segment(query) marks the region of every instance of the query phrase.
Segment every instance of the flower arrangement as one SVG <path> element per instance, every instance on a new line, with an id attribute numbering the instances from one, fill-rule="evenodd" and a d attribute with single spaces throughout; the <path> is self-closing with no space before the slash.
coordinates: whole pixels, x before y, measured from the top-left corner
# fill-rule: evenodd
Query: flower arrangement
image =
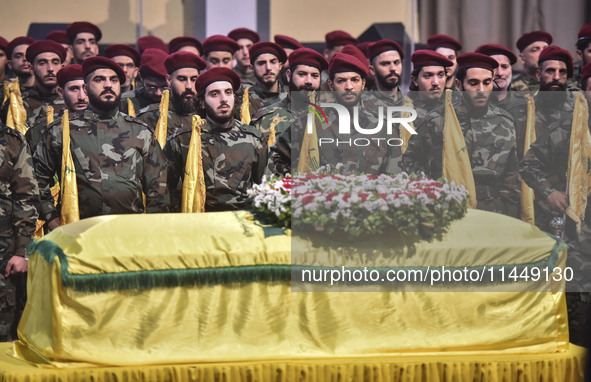
<path id="1" fill-rule="evenodd" d="M 250 193 L 253 198 L 255 210 L 267 217 L 276 218 L 275 222 L 288 228 L 292 222 L 294 229 L 311 229 L 329 234 L 342 233 L 352 238 L 394 231 L 403 238 L 421 236 L 426 239 L 440 238 L 451 222 L 464 216 L 467 210 L 468 193 L 465 187 L 442 179 L 436 181 L 420 175 L 401 173 L 395 176 L 387 175 L 350 175 L 323 173 L 297 175 L 292 178 L 272 178 L 254 187 Z"/>

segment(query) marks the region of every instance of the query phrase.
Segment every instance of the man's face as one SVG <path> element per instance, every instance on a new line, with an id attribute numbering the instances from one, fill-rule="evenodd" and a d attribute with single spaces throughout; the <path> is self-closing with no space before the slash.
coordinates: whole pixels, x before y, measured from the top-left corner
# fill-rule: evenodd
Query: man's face
<path id="1" fill-rule="evenodd" d="M 121 66 L 126 76 L 126 82 L 122 86 L 129 87 L 132 82 L 135 78 L 137 76 L 138 68 L 131 57 L 123 55 L 115 56 L 111 58 L 114 62 Z"/>
<path id="2" fill-rule="evenodd" d="M 457 84 L 460 90 L 464 91 L 464 99 L 469 107 L 481 111 L 488 108 L 488 104 L 493 87 L 493 74 L 490 70 L 482 68 L 469 68 L 467 71 L 466 76 L 462 82 L 456 79 Z"/>
<path id="3" fill-rule="evenodd" d="M 103 68 L 93 71 L 84 87 L 88 96 L 90 106 L 102 112 L 109 112 L 119 107 L 120 95 L 120 81 L 115 71 L 107 68 Z"/>
<path id="4" fill-rule="evenodd" d="M 252 40 L 245 38 L 241 38 L 236 41 L 239 46 L 239 50 L 235 52 L 235 57 L 239 66 L 242 67 L 250 67 L 250 62 L 249 49 L 253 44 Z"/>
<path id="5" fill-rule="evenodd" d="M 494 72 L 494 76 L 493 89 L 502 91 L 508 88 L 510 84 L 512 76 L 512 70 L 510 61 L 508 57 L 504 55 L 491 55 L 491 57 L 497 61 L 499 65 Z"/>
<path id="6" fill-rule="evenodd" d="M 589 104 L 591 104 L 591 77 L 588 77 L 583 85 L 583 92 Z"/>
<path id="7" fill-rule="evenodd" d="M 7 59 L 6 53 L 2 50 L 0 48 L 0 78 L 5 72 L 6 65 L 8 60 Z"/>
<path id="8" fill-rule="evenodd" d="M 423 66 L 419 72 L 417 78 L 411 78 L 411 80 L 418 88 L 420 98 L 427 100 L 436 100 L 441 98 L 444 90 L 447 77 L 444 66 Z"/>
<path id="9" fill-rule="evenodd" d="M 342 73 L 336 73 L 333 80 L 328 80 L 328 84 L 331 90 L 336 92 L 335 96 L 339 102 L 345 106 L 350 108 L 359 104 L 362 90 L 365 88 L 365 78 L 364 80 L 358 72 L 344 72 Z"/>
<path id="10" fill-rule="evenodd" d="M 578 59 L 582 61 L 582 63 L 581 67 L 591 62 L 591 40 L 588 40 L 589 42 L 586 47 L 586 48 L 582 50 L 583 51 L 577 49 L 576 54 L 577 52 Z"/>
<path id="11" fill-rule="evenodd" d="M 547 60 L 542 62 L 539 69 L 536 73 L 540 82 L 540 91 L 566 91 L 567 85 L 567 66 L 565 62 L 557 60 Z"/>
<path id="12" fill-rule="evenodd" d="M 82 32 L 77 34 L 74 41 L 72 46 L 74 58 L 78 63 L 82 63 L 83 60 L 87 58 L 97 56 L 99 52 L 99 48 L 94 34 L 86 32 Z"/>
<path id="13" fill-rule="evenodd" d="M 456 51 L 450 48 L 442 47 L 438 47 L 440 48 L 435 49 L 435 52 L 439 53 L 453 62 L 453 66 L 449 67 L 446 68 L 446 73 L 448 77 L 455 76 L 456 73 L 458 68 Z"/>
<path id="14" fill-rule="evenodd" d="M 337 46 L 336 46 L 331 49 L 325 49 L 324 51 L 324 55 L 327 61 L 330 61 L 331 56 L 338 52 L 341 52 L 344 47 L 344 45 L 339 45 Z"/>
<path id="15" fill-rule="evenodd" d="M 63 63 L 64 66 L 66 66 L 70 64 L 72 60 L 73 56 L 73 52 L 72 47 L 70 44 L 62 44 L 64 43 L 60 44 L 66 49 L 66 57 Z"/>
<path id="16" fill-rule="evenodd" d="M 26 59 L 25 53 L 29 45 L 24 43 L 23 45 L 19 45 L 13 49 L 11 59 L 10 57 L 9 65 L 16 75 L 20 77 L 31 77 L 33 74 L 32 66 Z"/>
<path id="17" fill-rule="evenodd" d="M 371 72 L 375 75 L 376 81 L 380 84 L 383 89 L 392 90 L 399 86 L 402 69 L 402 64 L 399 52 L 394 50 L 390 50 L 380 54 L 373 59 L 373 63 L 370 67 Z"/>
<path id="18" fill-rule="evenodd" d="M 288 69 L 287 74 L 289 81 L 289 86 L 291 91 L 314 91 L 320 89 L 321 79 L 321 74 L 319 69 L 315 67 L 301 64 L 296 67 L 292 73 L 290 69 Z"/>
<path id="19" fill-rule="evenodd" d="M 56 53 L 50 52 L 44 52 L 35 56 L 33 63 L 33 70 L 35 77 L 36 84 L 48 89 L 54 89 L 57 85 L 57 79 L 56 74 L 61 69 L 62 65 L 60 57 Z"/>
<path id="20" fill-rule="evenodd" d="M 201 54 L 197 48 L 195 46 L 191 45 L 186 45 L 178 49 L 179 52 L 184 51 L 186 51 L 194 54 L 198 56 L 201 56 Z"/>
<path id="21" fill-rule="evenodd" d="M 232 69 L 233 61 L 233 57 L 232 53 L 225 51 L 213 51 L 208 54 L 206 59 L 207 69 L 214 67 L 224 67 Z"/>
<path id="22" fill-rule="evenodd" d="M 88 97 L 84 89 L 84 81 L 81 79 L 75 80 L 68 81 L 65 85 L 63 89 L 58 86 L 58 91 L 59 95 L 63 98 L 65 103 L 67 107 L 70 111 L 81 111 L 86 109 L 88 105 Z"/>
<path id="23" fill-rule="evenodd" d="M 153 103 L 159 103 L 163 92 L 167 88 L 167 84 L 166 79 L 163 79 L 155 77 L 147 77 L 142 80 L 143 87 L 146 95 Z"/>
<path id="24" fill-rule="evenodd" d="M 206 88 L 202 105 L 205 109 L 207 117 L 216 123 L 221 124 L 225 124 L 233 118 L 233 114 L 235 102 L 234 92 L 231 84 L 227 81 L 215 81 Z"/>
<path id="25" fill-rule="evenodd" d="M 538 64 L 539 56 L 542 50 L 548 46 L 547 42 L 541 41 L 536 41 L 529 45 L 520 53 L 519 57 L 521 62 L 524 67 L 524 69 L 528 69 L 537 68 Z"/>
<path id="26" fill-rule="evenodd" d="M 196 95 L 195 83 L 199 75 L 197 68 L 182 68 L 175 71 L 167 77 L 174 103 L 181 107 L 182 111 L 186 113 L 191 113 L 195 111 L 194 102 Z"/>
<path id="27" fill-rule="evenodd" d="M 257 80 L 261 83 L 268 87 L 273 86 L 277 82 L 278 78 L 282 65 L 276 56 L 272 54 L 268 53 L 264 53 L 257 56 L 254 62 L 254 73 Z"/>

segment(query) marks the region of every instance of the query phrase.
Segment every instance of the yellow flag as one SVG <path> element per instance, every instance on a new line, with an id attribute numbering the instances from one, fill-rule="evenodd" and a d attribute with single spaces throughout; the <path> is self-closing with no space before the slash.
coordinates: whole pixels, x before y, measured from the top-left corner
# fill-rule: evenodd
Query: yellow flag
<path id="1" fill-rule="evenodd" d="M 131 98 L 127 98 L 128 112 L 127 114 L 132 117 L 136 117 L 136 114 L 134 106 L 132 101 Z"/>
<path id="2" fill-rule="evenodd" d="M 312 113 L 307 113 L 307 119 L 306 128 L 304 132 L 304 136 L 302 141 L 300 155 L 297 167 L 297 173 L 302 174 L 315 171 L 320 167 L 318 140 L 316 125 Z M 315 99 L 315 91 L 310 94 L 310 103 L 314 103 Z"/>
<path id="3" fill-rule="evenodd" d="M 249 88 L 246 88 L 244 91 L 242 103 L 240 111 L 241 122 L 245 124 L 250 124 L 251 120 L 250 112 L 249 99 Z"/>
<path id="4" fill-rule="evenodd" d="M 410 133 L 407 129 L 401 126 L 400 127 L 400 138 L 403 142 L 401 148 L 403 154 L 406 150 L 408 146 L 409 141 L 412 135 Z M 405 96 L 404 101 L 404 107 L 415 108 L 411 99 Z M 409 118 L 411 115 L 407 112 L 403 112 L 402 115 L 403 118 Z M 410 121 L 409 125 L 414 129 L 414 123 Z"/>
<path id="5" fill-rule="evenodd" d="M 70 146 L 70 131 L 68 110 L 66 109 L 62 117 L 62 155 L 61 178 L 61 224 L 63 225 L 80 220 L 79 213 L 78 191 L 77 186 L 76 173 Z"/>
<path id="6" fill-rule="evenodd" d="M 182 189 L 181 212 L 187 213 L 196 212 L 204 212 L 205 201 L 206 197 L 206 190 L 204 178 L 202 159 L 201 128 L 205 121 L 195 114 L 192 121 L 192 131 L 187 158 L 185 166 L 185 172 Z"/>
<path id="7" fill-rule="evenodd" d="M 15 81 L 17 86 L 13 86 L 10 93 L 9 108 L 7 115 L 7 126 L 12 128 L 18 131 L 24 135 L 28 129 L 26 125 L 27 118 L 27 114 L 23 104 L 21 92 L 17 82 Z"/>
<path id="8" fill-rule="evenodd" d="M 535 197 L 534 192 L 522 179 L 521 184 L 521 219 L 526 222 L 533 224 L 535 223 L 535 214 L 534 203 Z M 535 102 L 532 96 L 528 94 L 527 96 L 527 119 L 523 152 L 524 157 L 527 152 L 531 144 L 536 141 L 535 120 Z"/>
<path id="9" fill-rule="evenodd" d="M 276 125 L 278 124 L 279 120 L 279 119 L 276 115 L 272 120 L 270 126 L 268 142 L 268 146 L 272 146 L 276 141 Z"/>
<path id="10" fill-rule="evenodd" d="M 47 125 L 51 124 L 54 120 L 54 108 L 51 106 L 47 106 L 46 114 L 47 124 Z"/>
<path id="11" fill-rule="evenodd" d="M 159 109 L 160 115 L 155 129 L 154 134 L 162 149 L 166 143 L 167 133 L 168 110 L 169 108 L 169 90 L 165 90 L 162 95 L 160 104 Z"/>
<path id="12" fill-rule="evenodd" d="M 585 210 L 587 206 L 587 199 L 591 190 L 591 136 L 588 123 L 589 115 L 588 105 L 584 96 L 581 92 L 575 92 L 575 104 L 571 129 L 569 157 L 567 174 L 569 205 L 565 213 L 576 223 L 577 233 L 580 233 L 581 226 L 585 218 Z"/>
<path id="13" fill-rule="evenodd" d="M 471 167 L 469 154 L 461 128 L 456 114 L 452 104 L 452 90 L 445 90 L 445 106 L 443 136 L 443 177 L 449 181 L 453 181 L 457 184 L 463 184 L 467 189 L 470 196 L 469 207 L 475 208 L 477 204 L 476 195 L 475 184 Z"/>

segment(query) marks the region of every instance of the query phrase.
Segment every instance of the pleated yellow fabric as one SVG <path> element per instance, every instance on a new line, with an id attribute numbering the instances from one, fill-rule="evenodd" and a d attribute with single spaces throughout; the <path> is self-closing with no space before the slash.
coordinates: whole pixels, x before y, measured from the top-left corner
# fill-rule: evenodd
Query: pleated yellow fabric
<path id="1" fill-rule="evenodd" d="M 307 113 L 307 124 L 302 141 L 300 154 L 297 167 L 297 173 L 302 174 L 316 171 L 320 166 L 319 152 L 317 131 L 315 119 L 311 113 Z M 310 98 L 309 102 L 314 103 L 316 96 L 315 92 L 311 92 L 309 98 Z"/>
<path id="2" fill-rule="evenodd" d="M 249 101 L 249 88 L 245 88 L 243 95 L 242 104 L 240 110 L 240 112 L 241 122 L 245 124 L 250 124 L 251 120 Z"/>
<path id="3" fill-rule="evenodd" d="M 534 203 L 535 197 L 534 192 L 522 179 L 521 184 L 521 218 L 522 220 L 531 224 L 535 224 L 535 214 Z M 527 101 L 527 117 L 523 155 L 525 156 L 531 144 L 536 141 L 535 120 L 535 102 L 532 96 L 528 94 L 526 95 Z"/>
<path id="4" fill-rule="evenodd" d="M 135 108 L 131 99 L 129 98 L 127 99 L 128 111 L 128 115 L 134 117 L 136 117 L 136 113 Z"/>
<path id="5" fill-rule="evenodd" d="M 270 125 L 268 142 L 268 146 L 271 146 L 275 144 L 276 140 L 276 125 L 277 125 L 279 121 L 279 117 L 275 116 L 272 120 Z"/>
<path id="6" fill-rule="evenodd" d="M 68 224 L 80 220 L 79 213 L 79 207 L 76 172 L 71 151 L 70 142 L 69 113 L 66 108 L 62 117 L 61 130 L 62 128 L 62 152 L 61 175 L 61 208 L 60 219 L 62 225 Z"/>
<path id="7" fill-rule="evenodd" d="M 7 120 L 6 122 L 7 126 L 12 128 L 18 131 L 22 134 L 25 135 L 28 128 L 26 124 L 27 118 L 27 114 L 23 104 L 20 88 L 18 85 L 18 81 L 15 81 L 16 86 L 12 86 L 10 94 L 9 109 L 7 115 Z"/>
<path id="8" fill-rule="evenodd" d="M 54 120 L 54 108 L 51 106 L 47 106 L 46 115 L 47 123 L 48 125 L 52 123 Z"/>
<path id="9" fill-rule="evenodd" d="M 400 137 L 402 141 L 402 145 L 401 148 L 403 154 L 406 150 L 408 146 L 409 141 L 412 136 L 409 131 L 405 128 L 401 126 L 400 129 Z M 407 97 L 404 97 L 404 107 L 415 108 L 411 99 Z M 402 115 L 405 119 L 410 117 L 410 113 L 406 112 L 403 112 Z M 409 125 L 414 129 L 414 123 L 410 121 Z"/>
<path id="10" fill-rule="evenodd" d="M 584 96 L 581 92 L 575 92 L 575 105 L 571 130 L 569 156 L 567 175 L 569 204 L 565 213 L 576 223 L 577 232 L 580 233 L 582 224 L 585 218 L 585 212 L 587 205 L 587 199 L 591 190 L 591 136 L 588 123 L 589 117 L 589 111 L 587 102 Z"/>
<path id="11" fill-rule="evenodd" d="M 192 120 L 192 133 L 189 145 L 189 150 L 187 156 L 187 161 L 185 165 L 185 172 L 182 189 L 181 212 L 187 213 L 204 212 L 205 208 L 206 192 L 203 169 L 202 158 L 202 152 L 201 129 L 205 121 L 195 114 Z"/>
<path id="12" fill-rule="evenodd" d="M 161 147 L 163 148 L 166 142 L 167 134 L 168 111 L 169 105 L 169 90 L 165 90 L 162 95 L 161 100 L 159 107 L 159 111 L 160 115 L 155 129 L 154 134 Z"/>
<path id="13" fill-rule="evenodd" d="M 398 266 L 405 258 L 408 267 L 444 264 L 457 267 L 482 268 L 482 264 L 506 265 L 542 263 L 563 268 L 566 258 L 565 248 L 555 251 L 557 241 L 531 225 L 499 214 L 471 209 L 465 218 L 454 223 L 442 242 L 417 242 L 415 253 L 402 249 L 396 238 L 385 238 L 383 244 L 374 246 L 375 239 L 353 247 L 333 242 L 329 252 L 326 248 L 329 238 L 314 240 L 291 238 L 290 231 L 260 223 L 247 211 L 198 214 L 103 215 L 58 228 L 33 247 L 29 268 L 28 302 L 18 330 L 24 351 L 19 352 L 23 358 L 61 367 L 79 367 L 77 363 L 111 365 L 148 365 L 195 362 L 274 362 L 280 360 L 314 361 L 327 366 L 333 358 L 357 359 L 419 354 L 430 356 L 443 352 L 460 356 L 564 353 L 569 351 L 565 297 L 562 291 L 552 291 L 550 284 L 535 292 L 528 283 L 513 285 L 505 291 L 499 291 L 497 284 L 476 293 L 460 288 L 453 292 L 417 291 L 348 291 L 292 292 L 289 279 L 292 262 L 291 246 L 305 246 L 307 257 L 301 264 L 347 266 L 364 257 L 377 265 Z M 63 252 L 50 257 L 43 248 L 42 243 L 58 246 Z M 288 275 L 268 273 L 270 269 L 285 269 Z M 483 237 L 481 228 L 487 226 L 487 236 Z M 391 252 L 380 255 L 387 247 Z"/>
<path id="14" fill-rule="evenodd" d="M 452 103 L 452 91 L 449 89 L 445 91 L 445 112 L 443 134 L 443 177 L 450 181 L 454 181 L 455 183 L 464 185 L 467 189 L 470 196 L 469 207 L 476 208 L 477 204 L 475 185 L 469 154 L 459 122 Z"/>

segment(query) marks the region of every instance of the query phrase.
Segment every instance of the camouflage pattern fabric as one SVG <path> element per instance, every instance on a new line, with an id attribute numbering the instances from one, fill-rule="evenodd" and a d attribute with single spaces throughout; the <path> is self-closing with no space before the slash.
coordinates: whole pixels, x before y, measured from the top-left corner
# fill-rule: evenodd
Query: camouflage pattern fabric
<path id="1" fill-rule="evenodd" d="M 534 93 L 539 90 L 539 82 L 535 76 L 531 76 L 524 73 L 525 72 L 521 72 L 514 75 L 511 80 L 510 86 L 510 90 L 523 92 L 527 92 Z"/>
<path id="2" fill-rule="evenodd" d="M 519 218 L 520 185 L 517 175 L 517 166 L 515 128 L 510 114 L 491 104 L 484 115 L 472 115 L 462 99 L 455 107 L 456 114 L 463 132 L 469 154 L 476 187 L 477 208 L 500 213 Z M 423 172 L 428 176 L 435 179 L 441 178 L 443 172 L 442 163 L 444 108 L 439 108 L 427 114 L 425 118 L 419 126 L 415 125 L 417 133 L 410 141 L 407 150 L 403 156 L 404 166 L 408 172 Z"/>
<path id="3" fill-rule="evenodd" d="M 516 132 L 517 154 L 518 160 L 522 160 L 523 156 L 525 137 L 527 118 L 527 100 L 524 92 L 508 91 L 506 97 L 500 101 L 494 96 L 495 94 L 493 91 L 493 97 L 492 102 L 497 106 L 511 114 L 513 118 Z"/>
<path id="4" fill-rule="evenodd" d="M 260 183 L 266 170 L 268 155 L 268 147 L 262 133 L 253 127 L 235 120 L 231 127 L 223 129 L 215 128 L 206 120 L 202 128 L 202 158 L 206 189 L 205 211 L 215 211 L 245 209 L 251 205 L 246 192 L 254 184 Z M 164 153 L 169 161 L 168 178 L 168 186 L 171 191 L 172 207 L 173 212 L 180 211 L 182 184 L 192 131 L 180 131 L 165 144 Z"/>
<path id="5" fill-rule="evenodd" d="M 47 106 L 54 106 L 54 113 L 58 113 L 66 108 L 64 101 L 60 99 L 57 93 L 47 98 L 42 97 L 42 96 L 36 88 L 31 88 L 22 94 L 23 105 L 27 113 L 27 126 L 30 128 L 45 119 L 46 121 L 47 111 Z"/>
<path id="6" fill-rule="evenodd" d="M 145 124 L 116 110 L 108 115 L 98 115 L 88 108 L 83 113 L 70 117 L 71 149 L 75 165 L 79 199 L 80 219 L 99 215 L 137 213 L 144 213 L 144 206 L 142 192 L 146 194 L 146 212 L 167 212 L 169 208 L 169 196 L 166 187 L 166 160 L 157 141 Z M 59 216 L 59 210 L 53 204 L 50 188 L 54 183 L 54 174 L 61 174 L 62 148 L 61 118 L 48 126 L 34 154 L 35 166 L 41 192 L 41 215 L 47 223 Z"/>
<path id="7" fill-rule="evenodd" d="M 181 114 L 175 110 L 173 103 L 169 101 L 167 124 L 167 141 L 172 137 L 183 131 L 190 131 L 192 127 L 192 119 L 194 114 Z M 154 132 L 160 115 L 159 104 L 152 104 L 147 107 L 138 111 L 136 118 L 145 123 L 152 132 Z"/>
<path id="8" fill-rule="evenodd" d="M 243 90 L 247 88 L 249 88 L 255 85 L 256 83 L 256 78 L 253 71 L 247 73 L 246 68 L 237 66 L 236 66 L 232 69 L 237 73 L 238 73 L 241 79 L 242 89 Z"/>
<path id="9" fill-rule="evenodd" d="M 274 124 L 276 137 L 279 137 L 292 124 L 295 119 L 292 113 L 290 100 L 287 96 L 286 98 L 261 109 L 253 116 L 250 124 L 255 127 L 264 134 L 265 138 L 268 139 L 271 125 Z"/>
<path id="10" fill-rule="evenodd" d="M 250 113 L 251 117 L 255 115 L 259 110 L 265 107 L 275 103 L 283 99 L 287 96 L 287 91 L 284 87 L 280 80 L 278 86 L 278 92 L 270 92 L 263 89 L 258 83 L 253 86 L 249 88 L 249 101 Z"/>
<path id="11" fill-rule="evenodd" d="M 43 133 L 47 128 L 47 116 L 38 119 L 36 123 L 26 132 L 25 137 L 30 149 L 33 154 L 38 143 L 42 138 Z M 54 121 L 62 116 L 64 111 L 67 108 L 63 108 L 57 112 L 54 112 Z M 70 111 L 70 115 L 74 112 Z"/>
<path id="12" fill-rule="evenodd" d="M 125 92 L 121 96 L 120 111 L 128 115 L 128 99 L 131 99 L 133 105 L 136 112 L 138 112 L 143 109 L 153 104 L 158 105 L 160 101 L 154 102 L 147 96 L 143 87 Z"/>

